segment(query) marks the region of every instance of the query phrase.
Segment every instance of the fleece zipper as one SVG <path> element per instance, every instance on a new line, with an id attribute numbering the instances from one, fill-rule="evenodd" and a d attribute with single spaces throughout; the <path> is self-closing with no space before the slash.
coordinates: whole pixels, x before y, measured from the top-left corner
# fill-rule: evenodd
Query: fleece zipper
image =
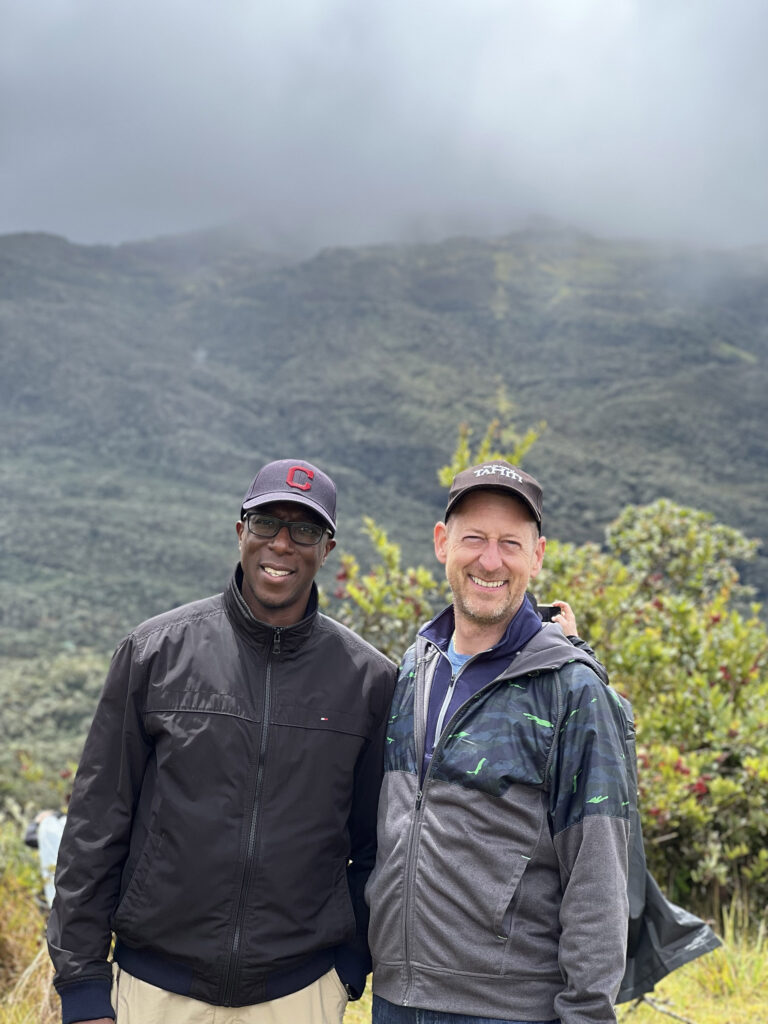
<path id="1" fill-rule="evenodd" d="M 445 723 L 445 717 L 451 702 L 456 684 L 465 669 L 469 666 L 482 654 L 487 653 L 487 651 L 482 651 L 471 656 L 459 669 L 455 674 L 452 673 L 451 678 L 442 703 L 436 724 L 433 740 L 433 755 L 443 731 Z M 440 654 L 448 660 L 447 655 L 441 649 Z"/>
<path id="2" fill-rule="evenodd" d="M 408 996 L 412 982 L 409 951 L 408 953 L 410 927 L 413 911 L 411 896 L 415 876 L 421 819 L 420 807 L 425 780 L 417 792 L 414 813 L 409 832 L 406 856 L 404 899 L 404 912 L 402 916 L 402 924 L 403 944 L 407 975 L 404 1005 L 408 1005 Z M 417 763 L 422 765 L 426 738 L 426 711 L 422 716 L 417 710 L 421 705 L 424 695 L 419 689 L 420 674 L 418 658 L 415 666 L 414 695 L 414 737 L 416 749 Z M 427 669 L 429 680 L 424 676 L 425 689 L 428 693 L 439 659 L 435 659 Z"/>

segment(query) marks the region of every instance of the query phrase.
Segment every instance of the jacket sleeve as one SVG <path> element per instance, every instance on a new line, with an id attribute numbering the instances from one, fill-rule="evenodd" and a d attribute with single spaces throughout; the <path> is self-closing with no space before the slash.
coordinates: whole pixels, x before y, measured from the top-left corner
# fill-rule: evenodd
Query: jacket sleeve
<path id="1" fill-rule="evenodd" d="M 347 871 L 348 883 L 356 920 L 356 935 L 352 942 L 338 948 L 336 952 L 336 969 L 343 983 L 349 987 L 353 999 L 359 998 L 365 989 L 366 977 L 373 967 L 367 940 L 369 910 L 364 897 L 364 889 L 375 863 L 377 810 L 383 774 L 384 751 L 389 708 L 396 678 L 395 665 L 379 679 L 379 691 L 381 695 L 381 706 L 372 735 L 361 752 L 356 765 L 352 806 L 349 821 L 350 847 L 350 860 Z"/>
<path id="2" fill-rule="evenodd" d="M 550 781 L 550 821 L 563 891 L 560 916 L 560 964 L 566 982 L 554 1005 L 562 1024 L 607 1024 L 616 1020 L 613 1005 L 624 973 L 628 918 L 627 875 L 629 832 L 629 789 L 627 779 L 627 743 L 630 727 L 619 697 L 584 665 L 573 665 L 564 670 L 565 688 Z"/>
<path id="3" fill-rule="evenodd" d="M 110 999 L 111 969 L 108 958 L 111 941 L 111 922 L 118 902 L 123 870 L 127 859 L 134 811 L 151 746 L 142 724 L 144 696 L 143 673 L 135 655 L 133 641 L 129 638 L 116 650 L 89 733 L 77 773 L 58 856 L 55 897 L 48 925 L 48 946 L 56 970 L 54 984 L 62 999 L 63 1022 L 113 1015 Z"/>

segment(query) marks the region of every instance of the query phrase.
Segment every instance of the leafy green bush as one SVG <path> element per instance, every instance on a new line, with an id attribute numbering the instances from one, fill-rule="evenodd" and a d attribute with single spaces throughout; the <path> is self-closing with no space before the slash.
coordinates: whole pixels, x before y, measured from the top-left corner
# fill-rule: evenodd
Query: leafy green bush
<path id="1" fill-rule="evenodd" d="M 757 604 L 742 612 L 737 604 L 747 596 L 733 561 L 751 558 L 757 546 L 735 530 L 713 522 L 711 516 L 661 500 L 649 506 L 627 508 L 609 528 L 605 553 L 589 545 L 580 548 L 552 542 L 536 587 L 548 599 L 565 598 L 574 606 L 582 635 L 593 645 L 608 668 L 613 685 L 632 700 L 637 720 L 641 809 L 650 867 L 674 898 L 714 914 L 735 896 L 743 896 L 757 909 L 768 902 L 768 809 L 764 800 L 768 776 L 768 637 Z"/>
<path id="2" fill-rule="evenodd" d="M 435 606 L 448 600 L 450 593 L 445 581 L 437 581 L 431 571 L 423 567 L 402 569 L 400 549 L 370 517 L 365 517 L 364 527 L 379 561 L 368 572 L 363 574 L 356 558 L 349 554 L 342 554 L 340 571 L 336 574 L 337 586 L 334 596 L 339 603 L 333 608 L 335 616 L 395 661 L 399 659 L 420 626 L 430 617 Z"/>

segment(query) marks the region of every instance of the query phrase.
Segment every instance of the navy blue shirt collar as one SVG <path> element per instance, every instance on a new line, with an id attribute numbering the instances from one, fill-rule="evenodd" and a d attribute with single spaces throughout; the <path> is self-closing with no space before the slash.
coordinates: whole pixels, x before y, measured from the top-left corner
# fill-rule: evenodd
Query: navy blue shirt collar
<path id="1" fill-rule="evenodd" d="M 529 599 L 526 594 L 520 607 L 509 623 L 502 637 L 488 652 L 501 655 L 509 653 L 510 658 L 541 629 L 542 624 Z M 454 605 L 449 605 L 418 632 L 445 653 L 455 629 Z"/>

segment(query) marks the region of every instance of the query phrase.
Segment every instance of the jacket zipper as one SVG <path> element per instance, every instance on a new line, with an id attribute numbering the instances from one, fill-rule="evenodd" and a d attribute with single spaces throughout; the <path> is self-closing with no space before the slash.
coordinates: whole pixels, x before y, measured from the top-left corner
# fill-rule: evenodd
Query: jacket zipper
<path id="1" fill-rule="evenodd" d="M 411 895 L 415 878 L 417 858 L 416 854 L 422 820 L 421 812 L 422 796 L 427 783 L 428 771 L 417 792 L 414 810 L 415 814 L 411 824 L 406 857 L 406 876 L 404 894 L 405 908 L 402 916 L 403 938 L 403 945 L 407 976 L 404 1000 L 404 1005 L 409 1005 L 409 996 L 412 983 L 412 975 L 409 951 L 409 937 L 413 912 L 413 902 Z M 418 712 L 418 701 L 423 700 L 423 694 L 419 694 L 415 686 L 414 691 L 414 729 L 417 759 L 420 777 L 426 740 L 426 730 L 421 728 L 422 714 Z M 431 667 L 430 682 L 434 675 L 438 662 L 437 658 Z M 426 727 L 426 708 L 423 718 Z M 417 673 L 416 681 L 418 685 L 419 676 Z M 416 669 L 418 674 L 418 658 Z"/>
<path id="2" fill-rule="evenodd" d="M 417 858 L 416 853 L 420 837 L 420 831 L 423 819 L 421 810 L 423 789 L 426 785 L 426 780 L 416 794 L 415 815 L 411 828 L 408 845 L 405 890 L 405 911 L 403 915 L 403 941 L 406 970 L 406 984 L 403 1004 L 408 1007 L 412 980 L 411 958 L 409 952 L 409 935 L 411 931 L 414 901 L 411 897 L 415 880 Z"/>
<path id="3" fill-rule="evenodd" d="M 247 849 L 243 868 L 237 905 L 236 921 L 225 980 L 223 1005 L 231 1007 L 240 955 L 247 894 L 250 882 L 259 828 L 261 791 L 263 787 L 264 769 L 269 730 L 269 721 L 271 709 L 271 680 L 272 658 L 280 653 L 282 627 L 276 627 L 273 632 L 273 642 L 266 666 L 262 723 L 256 781 L 253 800 Z"/>
<path id="4" fill-rule="evenodd" d="M 458 707 L 447 724 L 436 739 L 428 769 L 417 792 L 414 807 L 414 817 L 411 824 L 406 859 L 406 877 L 404 895 L 403 934 L 403 946 L 406 971 L 406 982 L 403 1005 L 409 1005 L 410 992 L 412 985 L 412 972 L 409 945 L 414 902 L 413 895 L 417 859 L 416 855 L 423 818 L 423 802 L 435 758 L 444 743 L 444 738 L 457 723 L 465 709 L 474 703 L 486 691 L 490 689 L 500 681 L 501 676 L 490 681 Z M 414 692 L 414 730 L 417 741 L 416 746 L 417 762 L 420 766 L 423 760 L 425 736 L 420 736 L 420 716 L 417 712 L 417 697 L 418 675 Z M 456 679 L 468 662 L 452 679 L 449 694 Z M 447 696 L 440 713 L 442 717 L 447 709 Z M 434 675 L 438 661 L 436 657 L 431 670 Z M 438 656 L 444 656 L 438 647 Z M 421 757 L 419 760 L 419 748 L 421 744 Z"/>
<path id="5" fill-rule="evenodd" d="M 451 679 L 442 704 L 440 710 L 436 724 L 433 740 L 433 754 L 443 730 L 445 717 L 453 695 L 456 683 L 463 672 L 480 654 L 485 652 L 481 652 L 471 656 L 459 669 L 456 673 L 451 675 Z M 441 656 L 448 657 L 441 651 Z"/>

